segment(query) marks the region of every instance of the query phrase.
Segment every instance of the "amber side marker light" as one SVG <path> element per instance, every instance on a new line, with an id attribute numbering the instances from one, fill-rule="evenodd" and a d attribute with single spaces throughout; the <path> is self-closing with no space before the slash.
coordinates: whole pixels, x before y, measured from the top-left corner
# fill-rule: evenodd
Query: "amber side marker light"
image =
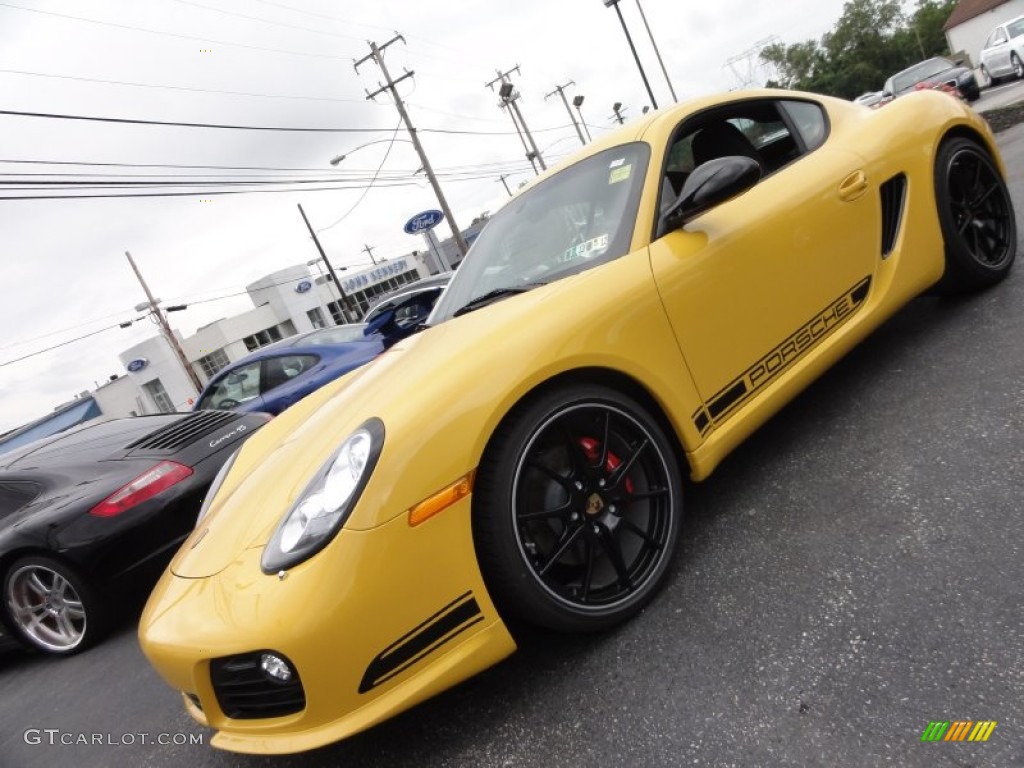
<path id="1" fill-rule="evenodd" d="M 456 481 L 418 504 L 409 510 L 409 526 L 415 526 L 421 524 L 471 493 L 475 472 L 471 472 Z"/>

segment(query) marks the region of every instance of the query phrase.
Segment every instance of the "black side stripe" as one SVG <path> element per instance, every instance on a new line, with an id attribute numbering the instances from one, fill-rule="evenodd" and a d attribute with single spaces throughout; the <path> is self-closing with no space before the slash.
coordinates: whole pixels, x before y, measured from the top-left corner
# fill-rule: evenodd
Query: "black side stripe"
<path id="1" fill-rule="evenodd" d="M 484 619 L 482 612 L 471 592 L 466 592 L 386 648 L 372 660 L 365 671 L 358 689 L 359 694 L 366 693 L 404 671 L 438 649 L 463 632 Z"/>
<path id="2" fill-rule="evenodd" d="M 716 427 L 742 403 L 802 357 L 851 317 L 864 301 L 869 291 L 871 280 L 869 276 L 864 278 L 804 324 L 715 395 L 693 414 L 694 425 L 703 436 Z"/>

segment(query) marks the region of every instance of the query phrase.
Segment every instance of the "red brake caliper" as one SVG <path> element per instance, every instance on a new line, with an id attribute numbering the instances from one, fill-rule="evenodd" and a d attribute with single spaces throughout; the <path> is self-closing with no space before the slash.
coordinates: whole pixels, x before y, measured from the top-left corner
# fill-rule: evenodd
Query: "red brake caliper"
<path id="1" fill-rule="evenodd" d="M 601 445 L 598 440 L 588 437 L 583 437 L 579 439 L 580 444 L 583 449 L 588 461 L 593 462 L 599 459 L 599 455 L 598 447 Z M 605 469 L 610 473 L 614 472 L 617 467 L 621 465 L 621 460 L 610 450 L 606 458 Z M 625 489 L 627 493 L 632 493 L 633 487 L 631 480 L 626 478 L 624 484 Z"/>

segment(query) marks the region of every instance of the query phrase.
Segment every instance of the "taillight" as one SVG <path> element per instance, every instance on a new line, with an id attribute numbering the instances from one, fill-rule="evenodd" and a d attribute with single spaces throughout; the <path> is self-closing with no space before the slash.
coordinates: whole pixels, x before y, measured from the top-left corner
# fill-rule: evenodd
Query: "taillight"
<path id="1" fill-rule="evenodd" d="M 89 513 L 95 516 L 106 517 L 115 516 L 151 498 L 159 493 L 191 476 L 193 472 L 191 468 L 171 461 L 163 461 L 140 475 L 92 508 Z"/>

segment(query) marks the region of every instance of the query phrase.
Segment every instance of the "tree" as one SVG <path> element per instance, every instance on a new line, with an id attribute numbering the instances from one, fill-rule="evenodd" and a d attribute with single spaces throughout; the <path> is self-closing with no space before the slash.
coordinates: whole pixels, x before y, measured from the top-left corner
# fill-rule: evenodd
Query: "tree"
<path id="1" fill-rule="evenodd" d="M 910 19 L 904 14 L 899 0 L 848 0 L 835 27 L 818 41 L 810 40 L 789 45 L 777 44 L 764 48 L 761 58 L 778 73 L 774 81 L 783 87 L 824 93 L 850 99 L 861 93 L 880 89 L 888 76 L 920 60 L 948 52 L 942 28 L 957 0 L 918 0 L 916 8 Z"/>

